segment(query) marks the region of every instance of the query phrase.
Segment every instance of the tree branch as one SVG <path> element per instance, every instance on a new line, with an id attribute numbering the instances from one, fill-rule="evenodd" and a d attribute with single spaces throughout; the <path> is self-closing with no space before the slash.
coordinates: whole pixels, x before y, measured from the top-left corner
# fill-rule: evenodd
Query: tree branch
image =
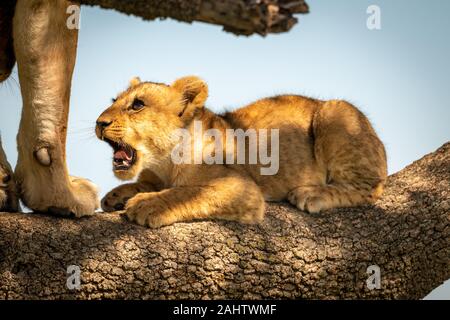
<path id="1" fill-rule="evenodd" d="M 389 178 L 384 197 L 374 206 L 349 209 L 340 209 L 312 215 L 299 211 L 287 204 L 269 204 L 265 221 L 260 226 L 247 226 L 232 222 L 212 221 L 181 223 L 155 230 L 147 229 L 126 222 L 117 214 L 102 214 L 79 220 L 65 219 L 36 214 L 0 213 L 0 298 L 91 298 L 322 298 L 421 298 L 450 277 L 450 142 Z M 66 269 L 70 264 L 81 267 L 81 289 L 72 291 L 66 288 Z M 381 270 L 381 289 L 369 290 L 366 285 L 366 270 L 369 265 L 378 265 Z"/>
<path id="2" fill-rule="evenodd" d="M 289 31 L 297 21 L 293 14 L 302 13 L 308 13 L 309 9 L 308 6 L 304 0 L 191 0 L 136 0 L 132 1 L 114 0 L 78 0 L 79 3 L 90 5 L 98 5 L 104 8 L 113 9 L 128 14 L 132 14 L 143 18 L 146 20 L 152 20 L 158 18 L 172 18 L 176 20 L 187 22 L 199 21 L 223 26 L 225 30 L 240 35 L 250 35 L 256 33 L 261 35 L 265 35 L 269 33 L 277 33 Z"/>

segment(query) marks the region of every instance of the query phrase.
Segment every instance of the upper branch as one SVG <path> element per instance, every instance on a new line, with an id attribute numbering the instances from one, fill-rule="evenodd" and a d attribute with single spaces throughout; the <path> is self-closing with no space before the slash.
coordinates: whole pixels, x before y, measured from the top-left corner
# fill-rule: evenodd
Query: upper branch
<path id="1" fill-rule="evenodd" d="M 255 34 L 265 35 L 269 33 L 278 33 L 288 31 L 297 21 L 293 14 L 302 13 L 308 13 L 309 9 L 308 6 L 304 0 L 191 0 L 136 0 L 132 1 L 114 0 L 79 0 L 80 3 L 90 5 L 98 5 L 104 8 L 114 9 L 121 12 L 134 15 L 139 16 L 147 20 L 152 20 L 158 18 L 172 18 L 176 20 L 187 22 L 199 21 L 223 26 L 225 30 L 240 35 L 248 35 Z"/>

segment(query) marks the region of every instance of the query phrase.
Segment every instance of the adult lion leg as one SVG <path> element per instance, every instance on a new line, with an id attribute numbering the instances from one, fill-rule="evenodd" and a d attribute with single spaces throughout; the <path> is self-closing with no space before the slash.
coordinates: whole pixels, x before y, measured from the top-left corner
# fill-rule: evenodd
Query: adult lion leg
<path id="1" fill-rule="evenodd" d="M 13 47 L 12 34 L 12 21 L 14 13 L 15 0 L 5 0 L 0 3 L 0 83 L 8 78 L 15 63 L 15 59 Z M 0 137 L 0 211 L 18 211 L 19 209 L 18 198 L 16 192 L 16 186 L 13 173 L 2 147 Z M 0 110 L 0 112 L 4 112 L 4 110 Z"/>
<path id="2" fill-rule="evenodd" d="M 12 169 L 10 165 L 7 160 L 6 155 L 3 150 L 0 138 L 0 211 L 15 212 L 19 210 L 19 204 L 17 194 L 16 186 Z"/>
<path id="3" fill-rule="evenodd" d="M 84 179 L 69 176 L 66 164 L 65 147 L 72 74 L 75 62 L 78 33 L 76 29 L 69 29 L 66 24 L 67 15 L 66 11 L 71 2 L 63 0 L 18 0 L 13 21 L 13 29 L 14 47 L 17 61 L 23 101 L 23 108 L 18 137 L 18 160 L 15 172 L 22 199 L 27 206 L 38 211 L 48 211 L 64 214 L 73 213 L 76 217 L 93 214 L 98 205 L 97 191 L 95 185 Z"/>

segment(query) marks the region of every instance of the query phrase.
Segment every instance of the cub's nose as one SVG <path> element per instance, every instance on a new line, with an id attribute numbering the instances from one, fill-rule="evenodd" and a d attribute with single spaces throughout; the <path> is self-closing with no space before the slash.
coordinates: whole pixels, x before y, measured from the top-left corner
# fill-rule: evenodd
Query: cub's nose
<path id="1" fill-rule="evenodd" d="M 96 131 L 95 129 L 96 134 L 99 139 L 103 139 L 103 135 L 104 131 L 107 127 L 111 125 L 112 121 L 104 119 L 103 120 L 100 116 L 96 122 Z"/>
<path id="2" fill-rule="evenodd" d="M 99 129 L 102 130 L 109 126 L 110 124 L 111 126 L 112 121 L 97 120 L 97 122 L 96 123 Z"/>

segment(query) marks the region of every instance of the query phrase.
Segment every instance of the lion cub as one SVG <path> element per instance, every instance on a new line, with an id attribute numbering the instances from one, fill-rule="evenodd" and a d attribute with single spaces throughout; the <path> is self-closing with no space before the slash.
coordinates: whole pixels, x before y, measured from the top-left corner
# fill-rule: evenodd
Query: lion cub
<path id="1" fill-rule="evenodd" d="M 322 101 L 294 95 L 287 95 L 263 99 L 235 111 L 217 115 L 204 107 L 208 94 L 207 84 L 196 76 L 178 79 L 171 85 L 141 81 L 137 78 L 132 79 L 130 85 L 97 120 L 96 134 L 114 149 L 113 163 L 114 173 L 119 179 L 128 180 L 137 177 L 137 182 L 122 185 L 109 192 L 101 202 L 104 211 L 126 210 L 127 217 L 138 224 L 156 228 L 177 222 L 197 219 L 214 218 L 250 223 L 263 221 L 266 201 L 289 201 L 300 209 L 313 213 L 337 207 L 355 206 L 374 202 L 381 195 L 387 174 L 384 146 L 363 114 L 348 102 L 338 100 Z M 273 170 L 267 170 L 268 161 L 262 161 L 264 153 L 271 156 Z M 180 136 L 191 138 L 184 141 L 184 152 L 180 152 Z M 271 134 L 260 135 L 268 130 Z"/>

